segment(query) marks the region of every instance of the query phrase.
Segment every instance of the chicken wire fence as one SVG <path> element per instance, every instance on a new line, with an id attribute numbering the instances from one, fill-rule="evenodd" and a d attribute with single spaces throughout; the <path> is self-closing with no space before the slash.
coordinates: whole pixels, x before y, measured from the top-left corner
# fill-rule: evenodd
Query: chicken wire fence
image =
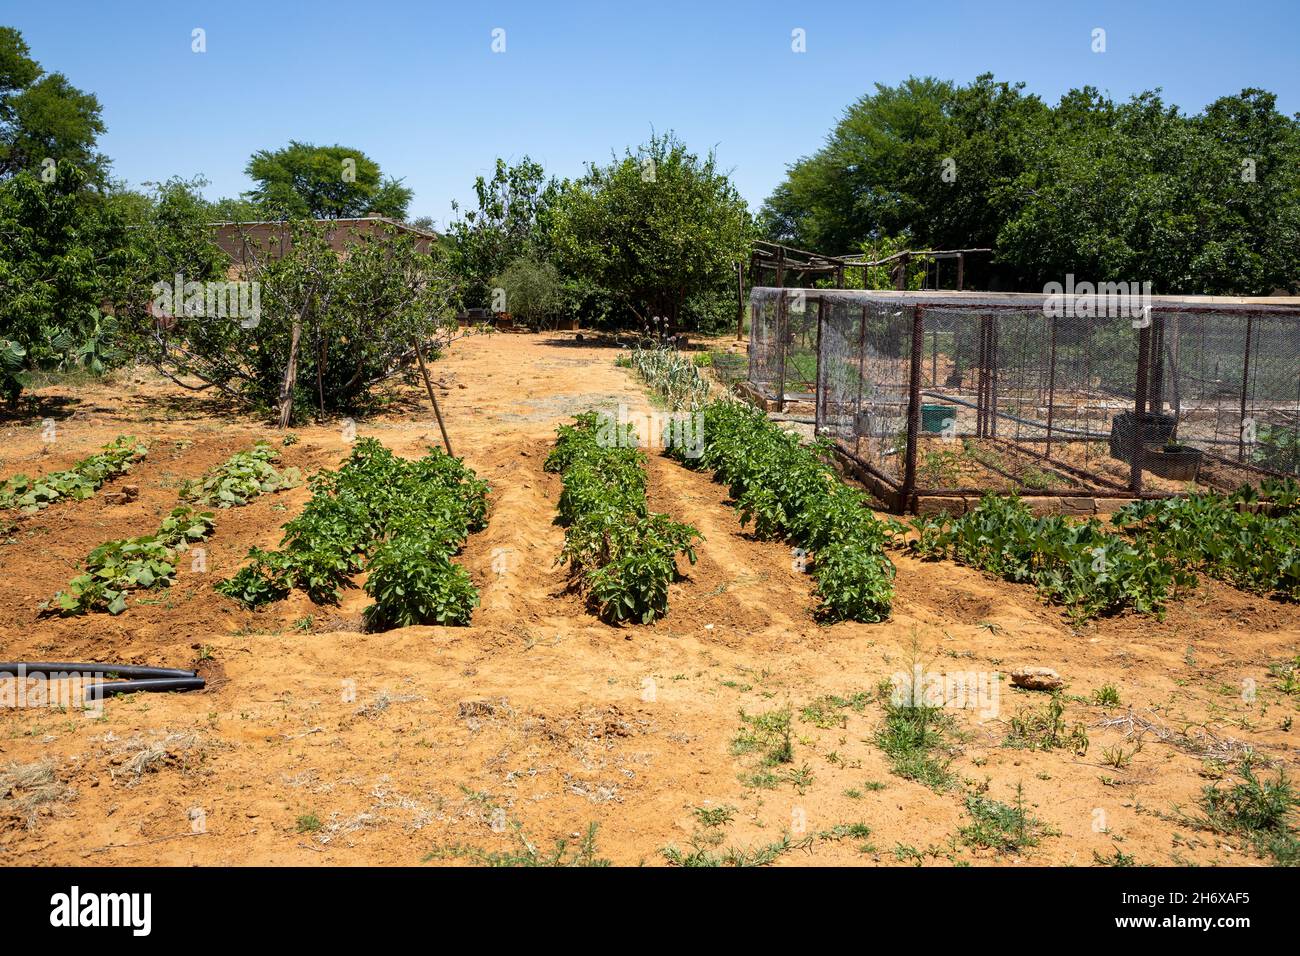
<path id="1" fill-rule="evenodd" d="M 1043 296 L 976 293 L 904 293 L 851 290 L 755 288 L 752 292 L 749 388 L 778 411 L 814 422 L 816 432 L 892 489 L 906 495 L 1018 490 L 1043 495 L 1166 495 L 1198 486 L 1229 489 L 1269 477 L 1300 475 L 1300 301 L 1150 298 L 1149 308 L 1130 314 L 1052 314 Z"/>

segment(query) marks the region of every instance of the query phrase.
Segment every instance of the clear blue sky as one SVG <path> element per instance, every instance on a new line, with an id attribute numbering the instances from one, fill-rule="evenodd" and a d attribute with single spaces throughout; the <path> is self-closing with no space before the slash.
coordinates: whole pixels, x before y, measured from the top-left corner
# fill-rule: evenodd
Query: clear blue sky
<path id="1" fill-rule="evenodd" d="M 201 174 L 212 181 L 208 196 L 237 195 L 251 185 L 242 171 L 251 152 L 297 140 L 361 148 L 415 191 L 411 216 L 429 215 L 445 226 L 453 199 L 470 200 L 474 176 L 490 171 L 495 157 L 531 156 L 556 175 L 575 176 L 585 163 L 646 140 L 651 130 L 674 130 L 698 152 L 713 148 L 755 210 L 796 158 L 815 150 L 846 106 L 878 82 L 893 84 L 913 74 L 967 81 L 982 72 L 1021 82 L 1050 102 L 1070 88 L 1090 83 L 1118 98 L 1155 86 L 1188 112 L 1249 85 L 1274 91 L 1284 112 L 1300 112 L 1300 3 L 1295 0 L 1175 0 L 883 3 L 674 2 L 529 3 L 246 0 L 207 2 L 130 2 L 126 0 L 0 0 L 0 23 L 21 29 L 37 60 L 100 98 L 108 131 L 100 147 L 114 162 L 114 174 L 130 183 Z M 206 29 L 207 53 L 191 53 L 191 30 Z M 806 30 L 807 53 L 791 52 L 791 30 Z M 1107 51 L 1091 52 L 1093 28 L 1106 29 Z M 506 52 L 493 54 L 491 30 L 506 30 Z"/>

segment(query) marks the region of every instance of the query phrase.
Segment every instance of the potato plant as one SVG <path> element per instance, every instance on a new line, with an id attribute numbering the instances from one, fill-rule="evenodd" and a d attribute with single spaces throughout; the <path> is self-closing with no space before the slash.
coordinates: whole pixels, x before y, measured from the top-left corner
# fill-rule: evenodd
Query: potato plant
<path id="1" fill-rule="evenodd" d="M 740 511 L 742 526 L 753 524 L 755 536 L 766 539 L 785 538 L 810 552 L 820 605 L 819 616 L 828 621 L 880 622 L 890 615 L 895 567 L 885 553 L 886 529 L 867 509 L 867 495 L 842 483 L 828 463 L 829 448 L 822 443 L 809 447 L 769 421 L 763 413 L 733 401 L 723 400 L 708 404 L 702 409 L 703 453 L 699 458 L 686 458 L 684 449 L 675 448 L 668 451 L 689 467 L 712 469 L 716 480 L 727 485 Z"/>
<path id="2" fill-rule="evenodd" d="M 635 437 L 630 425 L 615 447 L 605 447 L 599 439 L 596 413 L 586 413 L 558 430 L 556 444 L 543 467 L 562 476 L 563 489 L 558 506 L 560 521 L 566 525 L 565 546 L 558 561 L 567 564 L 600 617 L 610 623 L 632 622 L 649 623 L 667 613 L 668 584 L 679 576 L 675 557 L 683 553 L 693 565 L 696 560 L 694 541 L 701 537 L 694 527 L 673 521 L 668 515 L 648 512 L 645 493 L 644 454 L 634 447 Z"/>
<path id="3" fill-rule="evenodd" d="M 300 515 L 284 525 L 279 551 L 250 550 L 248 565 L 216 586 L 218 591 L 252 608 L 285 597 L 292 589 L 302 590 L 316 603 L 337 604 L 341 589 L 352 586 L 351 578 L 363 570 L 369 573 L 364 589 L 376 602 L 364 612 L 368 627 L 375 630 L 418 624 L 467 625 L 479 597 L 463 568 L 450 562 L 470 534 L 486 527 L 488 486 L 459 460 L 434 449 L 415 462 L 400 458 L 373 438 L 360 439 L 338 471 L 322 470 L 308 482 L 313 494 Z"/>
<path id="4" fill-rule="evenodd" d="M 129 471 L 133 464 L 147 455 L 148 445 L 126 436 L 120 436 L 97 453 L 79 461 L 70 469 L 34 478 L 19 474 L 0 483 L 0 510 L 16 508 L 26 513 L 35 513 L 64 498 L 82 500 L 91 497 L 108 480 Z"/>

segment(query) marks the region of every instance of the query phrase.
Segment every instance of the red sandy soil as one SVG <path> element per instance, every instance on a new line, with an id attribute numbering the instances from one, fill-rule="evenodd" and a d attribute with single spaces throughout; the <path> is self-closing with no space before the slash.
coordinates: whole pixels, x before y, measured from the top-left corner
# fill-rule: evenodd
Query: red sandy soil
<path id="1" fill-rule="evenodd" d="M 1193 826 L 1198 795 L 1226 771 L 1200 751 L 1213 737 L 1227 754 L 1253 747 L 1261 760 L 1294 771 L 1296 697 L 1285 695 L 1267 668 L 1298 653 L 1300 609 L 1206 581 L 1160 620 L 1126 615 L 1075 627 L 1026 587 L 989 579 L 972 569 L 899 557 L 895 609 L 886 624 L 817 624 L 812 581 L 787 545 L 751 539 L 718 483 L 652 453 L 648 466 L 651 505 L 700 529 L 699 560 L 671 590 L 669 615 L 652 626 L 613 628 L 592 617 L 555 563 L 564 535 L 554 521 L 560 481 L 541 469 L 556 426 L 591 406 L 652 408 L 645 390 L 609 349 L 562 333 L 464 338 L 433 367 L 455 451 L 492 484 L 490 525 L 460 555 L 483 597 L 469 628 L 413 627 L 369 635 L 361 630 L 365 593 L 349 590 L 339 607 L 316 607 L 300 594 L 253 613 L 214 593 L 212 583 L 238 569 L 249 546 L 275 547 L 281 526 L 309 497 L 305 487 L 260 497 L 246 507 L 218 512 L 205 574 L 183 569 L 172 589 L 135 595 L 126 614 L 42 618 L 37 605 L 65 585 L 88 550 L 107 539 L 149 532 L 176 502 L 177 486 L 261 438 L 281 442 L 275 429 L 142 373 L 91 386 L 41 388 L 36 412 L 0 422 L 0 477 L 60 469 L 124 432 L 151 440 L 148 458 L 92 498 L 21 518 L 0 549 L 0 658 L 96 660 L 198 668 L 209 680 L 204 692 L 111 698 L 99 717 L 50 709 L 0 710 L 0 773 L 43 764 L 51 779 L 0 796 L 0 865 L 448 864 L 521 848 L 522 837 L 544 852 L 597 824 L 598 855 L 619 864 L 664 864 L 666 846 L 688 851 L 693 839 L 716 857 L 790 839 L 775 865 L 1088 865 L 1119 850 L 1141 863 L 1264 864 L 1237 841 Z M 1022 664 L 1054 667 L 1067 681 L 1066 721 L 1087 727 L 1087 754 L 1006 747 L 1011 717 L 1045 707 L 1047 696 L 1002 685 L 996 714 L 956 709 L 948 754 L 957 784 L 942 794 L 894 775 L 874 739 L 884 717 L 876 686 L 917 659 L 939 672 L 1005 673 Z M 966 793 L 1012 803 L 1020 787 L 1024 806 L 1046 829 L 1037 846 L 1009 855 L 965 845 Z M 794 758 L 771 789 L 745 785 L 755 758 L 731 753 L 743 712 L 751 715 L 791 707 Z M 385 411 L 355 426 L 406 456 L 418 455 L 439 436 L 421 387 L 396 385 Z M 306 472 L 337 464 L 349 449 L 341 422 L 295 428 L 283 459 Z M 824 695 L 868 694 L 822 729 L 800 715 L 805 705 Z M 1133 735 L 1103 722 L 1129 714 L 1169 731 Z M 704 828 L 695 808 L 734 807 L 727 824 Z M 104 494 L 122 483 L 139 485 L 138 500 L 113 505 Z M 1119 690 L 1119 707 L 1089 703 L 1105 684 Z M 861 822 L 870 836 L 837 836 L 832 829 Z M 43 419 L 56 420 L 56 441 L 42 440 Z"/>

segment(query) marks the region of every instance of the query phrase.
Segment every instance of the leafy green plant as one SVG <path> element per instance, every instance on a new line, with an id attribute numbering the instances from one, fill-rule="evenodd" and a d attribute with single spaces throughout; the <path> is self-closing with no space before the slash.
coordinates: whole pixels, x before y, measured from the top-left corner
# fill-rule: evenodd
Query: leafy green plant
<path id="1" fill-rule="evenodd" d="M 364 569 L 369 572 L 365 588 L 376 602 L 364 612 L 368 626 L 375 630 L 415 624 L 467 624 L 479 595 L 464 570 L 450 561 L 471 534 L 486 526 L 488 486 L 460 461 L 436 449 L 415 462 L 400 458 L 373 438 L 360 438 L 338 472 L 322 471 L 309 480 L 312 496 L 300 515 L 284 525 L 280 549 L 273 552 L 253 548 L 247 566 L 215 586 L 218 591 L 250 607 L 285 597 L 291 590 L 302 590 L 316 603 L 338 603 L 341 588 L 351 587 L 351 578 Z"/>
<path id="2" fill-rule="evenodd" d="M 686 456 L 686 449 L 674 445 L 668 452 L 689 467 L 713 470 L 715 480 L 727 485 L 740 513 L 742 526 L 752 523 L 757 538 L 785 538 L 812 553 L 812 569 L 821 603 L 818 614 L 825 620 L 882 621 L 890 614 L 895 568 L 884 553 L 887 531 L 868 510 L 865 494 L 842 483 L 828 463 L 829 446 L 822 442 L 810 447 L 770 422 L 763 413 L 734 401 L 719 400 L 700 409 L 703 449 L 698 459 Z"/>
<path id="3" fill-rule="evenodd" d="M 181 550 L 208 537 L 213 529 L 212 512 L 195 512 L 187 507 L 178 507 L 169 514 L 155 534 L 107 542 L 92 550 L 86 559 L 84 572 L 71 580 L 66 591 L 58 592 L 42 609 L 68 616 L 95 610 L 103 610 L 115 615 L 125 610 L 127 593 L 132 590 L 169 586 L 174 580 L 178 555 Z"/>
<path id="4" fill-rule="evenodd" d="M 1132 543 L 1118 535 L 1106 533 L 1096 518 L 1078 522 L 1056 515 L 1038 517 L 1015 495 L 1003 497 L 989 494 L 971 512 L 954 519 L 944 514 L 912 522 L 918 535 L 906 545 L 915 553 L 926 559 L 949 558 L 1012 581 L 1033 583 L 1047 599 L 1064 606 L 1078 621 L 1130 608 L 1141 613 L 1162 614 L 1166 603 L 1181 589 L 1194 586 L 1196 578 L 1185 570 L 1167 543 L 1154 540 Z"/>
<path id="5" fill-rule="evenodd" d="M 181 488 L 181 498 L 197 505 L 224 509 L 243 505 L 258 495 L 298 486 L 301 482 L 301 474 L 295 467 L 278 471 L 274 465 L 280 460 L 279 452 L 266 442 L 258 442 L 253 449 L 232 456 L 197 482 L 187 481 Z"/>
<path id="6" fill-rule="evenodd" d="M 105 482 L 130 470 L 133 464 L 146 456 L 148 448 L 147 444 L 125 436 L 120 436 L 97 453 L 79 461 L 70 469 L 34 478 L 19 474 L 0 483 L 0 509 L 18 508 L 27 513 L 35 513 L 64 498 L 82 500 L 91 497 Z"/>
<path id="7" fill-rule="evenodd" d="M 1188 571 L 1201 571 L 1241 589 L 1260 594 L 1274 593 L 1293 601 L 1300 600 L 1300 483 L 1287 479 L 1263 481 L 1258 493 L 1248 486 L 1228 495 L 1213 493 L 1193 494 L 1180 498 L 1134 502 L 1115 513 L 1113 524 L 1127 530 L 1137 544 L 1160 550 Z M 1267 508 L 1258 505 L 1261 496 L 1269 500 Z"/>
<path id="8" fill-rule="evenodd" d="M 668 584 L 679 576 L 676 557 L 683 553 L 693 565 L 696 560 L 694 542 L 701 536 L 694 527 L 673 521 L 668 515 L 648 512 L 645 495 L 644 455 L 634 447 L 635 437 L 630 424 L 617 436 L 605 435 L 595 413 L 586 413 L 558 430 L 556 444 L 545 463 L 545 470 L 561 474 L 563 488 L 557 508 L 561 522 L 566 525 L 565 544 L 557 563 L 565 563 L 599 615 L 611 624 L 632 621 L 647 624 L 667 613 Z"/>

